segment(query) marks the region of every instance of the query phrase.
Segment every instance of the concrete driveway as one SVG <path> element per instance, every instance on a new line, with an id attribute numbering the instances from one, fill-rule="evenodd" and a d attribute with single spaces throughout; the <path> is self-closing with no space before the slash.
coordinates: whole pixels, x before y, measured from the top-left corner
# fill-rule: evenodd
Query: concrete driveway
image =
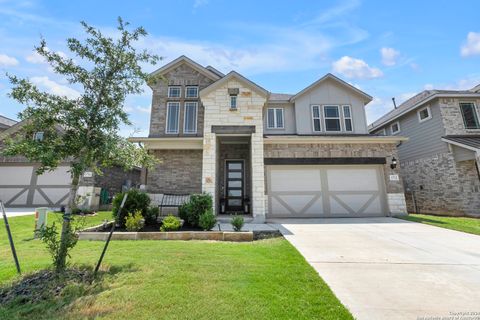
<path id="1" fill-rule="evenodd" d="M 31 215 L 35 214 L 35 208 L 6 208 L 6 212 L 7 218 L 19 216 Z M 0 210 L 0 219 L 3 219 L 3 216 Z"/>
<path id="2" fill-rule="evenodd" d="M 469 313 L 472 315 L 463 319 L 480 319 L 480 236 L 445 229 L 392 218 L 352 218 L 350 219 L 300 219 L 274 220 L 269 222 L 278 224 L 286 239 L 294 245 L 327 283 L 336 295 L 357 319 L 433 319 L 452 316 L 452 319 L 460 319 L 459 313 Z"/>

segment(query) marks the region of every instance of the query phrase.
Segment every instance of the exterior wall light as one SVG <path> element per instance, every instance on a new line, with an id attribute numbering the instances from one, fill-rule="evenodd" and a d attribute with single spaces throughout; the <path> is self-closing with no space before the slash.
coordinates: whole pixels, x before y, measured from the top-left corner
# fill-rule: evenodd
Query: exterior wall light
<path id="1" fill-rule="evenodd" d="M 390 167 L 392 170 L 396 168 L 397 166 L 397 159 L 394 157 L 392 157 Z"/>

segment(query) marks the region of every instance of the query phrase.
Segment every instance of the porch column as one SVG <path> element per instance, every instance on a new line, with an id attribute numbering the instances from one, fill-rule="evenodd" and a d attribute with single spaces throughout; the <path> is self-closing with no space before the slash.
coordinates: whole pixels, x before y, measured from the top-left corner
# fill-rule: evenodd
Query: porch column
<path id="1" fill-rule="evenodd" d="M 217 147 L 216 142 L 216 134 L 204 130 L 203 149 L 202 176 L 202 192 L 211 194 L 213 202 L 213 210 L 214 214 L 217 214 L 216 197 L 216 151 Z"/>
<path id="2" fill-rule="evenodd" d="M 251 135 L 251 168 L 252 192 L 251 197 L 252 211 L 254 219 L 254 222 L 261 223 L 265 223 L 265 190 L 264 167 L 264 158 L 263 135 L 263 130 L 257 130 L 257 132 Z"/>

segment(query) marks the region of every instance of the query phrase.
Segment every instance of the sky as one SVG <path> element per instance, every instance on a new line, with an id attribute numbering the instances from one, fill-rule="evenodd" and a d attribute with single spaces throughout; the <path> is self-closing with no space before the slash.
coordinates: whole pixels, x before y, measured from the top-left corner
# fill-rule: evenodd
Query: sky
<path id="1" fill-rule="evenodd" d="M 211 65 L 225 73 L 234 69 L 271 92 L 295 94 L 330 71 L 375 98 L 366 107 L 368 123 L 372 122 L 393 108 L 391 98 L 395 97 L 398 104 L 424 89 L 469 89 L 480 83 L 480 27 L 478 16 L 480 1 L 364 1 L 358 0 L 336 1 L 247 1 L 237 2 L 216 0 L 136 1 L 19 1 L 0 0 L 0 114 L 16 120 L 23 106 L 8 97 L 10 86 L 5 73 L 14 74 L 28 79 L 43 90 L 72 97 L 80 95 L 80 88 L 72 87 L 62 78 L 53 73 L 51 69 L 33 50 L 42 36 L 46 39 L 48 48 L 74 58 L 65 46 L 65 38 L 82 37 L 83 32 L 79 22 L 83 20 L 109 34 L 113 34 L 118 16 L 131 23 L 132 27 L 143 26 L 150 35 L 137 45 L 163 57 L 160 65 L 167 63 L 181 55 L 185 55 L 203 65 Z M 146 85 L 143 94 L 128 97 L 124 107 L 134 125 L 122 128 L 122 135 L 148 135 L 151 91 Z M 145 71 L 154 71 L 158 66 L 145 66 Z"/>

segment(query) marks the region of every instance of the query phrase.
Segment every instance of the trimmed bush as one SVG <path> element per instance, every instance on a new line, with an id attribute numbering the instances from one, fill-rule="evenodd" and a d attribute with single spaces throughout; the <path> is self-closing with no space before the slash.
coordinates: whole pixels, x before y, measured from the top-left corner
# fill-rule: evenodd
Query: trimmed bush
<path id="1" fill-rule="evenodd" d="M 212 209 L 205 211 L 204 213 L 200 215 L 199 220 L 199 225 L 204 231 L 208 231 L 210 230 L 216 225 L 217 221 Z"/>
<path id="2" fill-rule="evenodd" d="M 212 195 L 204 193 L 202 194 L 195 194 L 191 195 L 190 200 L 179 208 L 179 216 L 190 225 L 198 227 L 199 226 L 199 217 L 208 210 L 212 210 L 212 202 L 213 204 Z"/>
<path id="3" fill-rule="evenodd" d="M 126 230 L 132 232 L 138 231 L 142 229 L 144 225 L 144 219 L 142 215 L 140 210 L 136 210 L 133 214 L 129 213 L 125 219 L 125 222 Z"/>
<path id="4" fill-rule="evenodd" d="M 163 219 L 161 229 L 160 227 L 160 231 L 164 232 L 169 231 L 175 231 L 179 230 L 181 226 L 181 222 L 180 219 L 175 216 L 171 215 L 169 215 Z"/>
<path id="5" fill-rule="evenodd" d="M 126 192 L 116 194 L 113 200 L 112 205 L 112 213 L 113 217 L 121 227 L 125 226 L 125 218 L 126 214 L 130 212 L 134 212 L 140 210 L 142 216 L 146 217 L 149 206 L 151 201 L 149 196 L 145 193 L 140 191 L 137 189 L 131 189 L 127 191 L 128 195 L 127 199 L 122 212 L 119 212 L 121 203 Z"/>
<path id="6" fill-rule="evenodd" d="M 156 225 L 160 211 L 158 206 L 152 206 L 151 208 L 150 206 L 145 217 L 145 223 L 148 225 Z"/>
<path id="7" fill-rule="evenodd" d="M 236 215 L 232 218 L 231 222 L 232 228 L 233 226 L 234 231 L 238 232 L 241 231 L 241 230 L 244 225 L 244 218 L 241 216 Z"/>

